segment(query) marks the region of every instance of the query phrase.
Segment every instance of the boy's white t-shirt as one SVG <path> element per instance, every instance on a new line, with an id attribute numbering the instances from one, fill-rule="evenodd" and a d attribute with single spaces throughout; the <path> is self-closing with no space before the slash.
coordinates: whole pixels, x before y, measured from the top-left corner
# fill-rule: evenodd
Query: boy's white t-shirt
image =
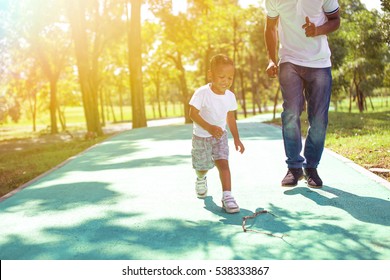
<path id="1" fill-rule="evenodd" d="M 265 3 L 268 18 L 274 18 L 279 17 L 279 26 L 280 50 L 279 48 L 280 63 L 289 62 L 298 65 L 315 68 L 323 68 L 332 66 L 330 58 L 331 55 L 326 34 L 314 37 L 306 37 L 305 31 L 302 27 L 306 22 L 305 17 L 309 17 L 310 21 L 317 26 L 323 25 L 327 20 L 327 16 L 337 12 L 339 8 L 338 0 L 266 0 Z"/>
<path id="2" fill-rule="evenodd" d="M 237 102 L 234 93 L 227 89 L 223 95 L 216 94 L 212 91 L 210 87 L 212 85 L 208 84 L 197 89 L 191 99 L 189 104 L 193 106 L 200 111 L 199 114 L 204 120 L 210 124 L 215 125 L 220 127 L 226 132 L 227 116 L 227 112 L 237 110 Z M 211 137 L 212 135 L 196 123 L 194 121 L 193 126 L 193 134 L 200 137 Z"/>

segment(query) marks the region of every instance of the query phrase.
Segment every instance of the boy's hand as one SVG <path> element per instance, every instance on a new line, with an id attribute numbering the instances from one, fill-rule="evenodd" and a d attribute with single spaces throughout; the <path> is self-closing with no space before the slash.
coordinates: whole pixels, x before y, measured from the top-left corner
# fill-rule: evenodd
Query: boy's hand
<path id="1" fill-rule="evenodd" d="M 208 132 L 214 137 L 217 139 L 219 139 L 223 136 L 224 132 L 221 127 L 213 125 L 212 124 Z"/>
<path id="2" fill-rule="evenodd" d="M 244 154 L 245 148 L 242 142 L 238 139 L 239 140 L 234 140 L 234 144 L 235 144 L 236 151 L 238 151 L 242 154 L 243 152 Z"/>

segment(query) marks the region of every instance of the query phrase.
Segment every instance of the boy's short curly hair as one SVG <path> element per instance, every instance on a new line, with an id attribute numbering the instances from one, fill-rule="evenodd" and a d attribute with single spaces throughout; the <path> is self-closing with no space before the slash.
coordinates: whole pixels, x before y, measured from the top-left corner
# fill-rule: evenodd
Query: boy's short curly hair
<path id="1" fill-rule="evenodd" d="M 213 72 L 214 72 L 217 67 L 223 65 L 230 65 L 234 67 L 234 62 L 227 56 L 223 54 L 217 54 L 212 57 L 210 61 L 210 71 Z"/>

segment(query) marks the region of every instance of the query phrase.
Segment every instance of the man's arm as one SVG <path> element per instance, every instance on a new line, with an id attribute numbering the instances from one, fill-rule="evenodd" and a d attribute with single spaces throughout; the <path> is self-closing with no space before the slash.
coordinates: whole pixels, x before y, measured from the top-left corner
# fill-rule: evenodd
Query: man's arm
<path id="1" fill-rule="evenodd" d="M 337 12 L 329 15 L 327 15 L 328 21 L 324 24 L 320 26 L 316 26 L 311 22 L 310 21 L 308 17 L 306 17 L 306 23 L 301 28 L 305 29 L 305 33 L 307 37 L 313 37 L 321 35 L 326 35 L 339 29 L 341 20 L 340 19 L 340 14 L 338 10 Z"/>
<path id="2" fill-rule="evenodd" d="M 278 69 L 277 64 L 277 52 L 278 40 L 277 27 L 279 19 L 279 17 L 275 18 L 273 18 L 267 17 L 264 35 L 265 36 L 265 40 L 269 61 L 269 63 L 266 71 L 269 77 L 274 78 L 277 76 Z"/>

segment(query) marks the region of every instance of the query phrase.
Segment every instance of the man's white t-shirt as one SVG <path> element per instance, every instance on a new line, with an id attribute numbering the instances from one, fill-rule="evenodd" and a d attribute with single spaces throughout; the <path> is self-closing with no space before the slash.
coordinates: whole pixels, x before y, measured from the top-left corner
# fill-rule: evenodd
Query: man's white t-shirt
<path id="1" fill-rule="evenodd" d="M 309 17 L 310 21 L 317 26 L 323 25 L 327 20 L 327 16 L 337 12 L 339 8 L 338 0 L 265 0 L 267 16 L 271 18 L 279 17 L 279 27 L 278 27 L 280 42 L 279 57 L 280 55 L 280 63 L 289 62 L 298 65 L 315 68 L 323 68 L 332 66 L 330 58 L 331 54 L 326 35 L 322 35 L 314 37 L 306 37 L 305 31 L 302 27 L 306 22 L 305 17 Z"/>
<path id="2" fill-rule="evenodd" d="M 234 93 L 229 90 L 225 90 L 225 94 L 221 95 L 217 94 L 212 91 L 210 87 L 212 85 L 208 84 L 197 89 L 191 99 L 189 104 L 193 106 L 198 110 L 200 115 L 204 120 L 210 124 L 215 125 L 220 127 L 226 132 L 227 116 L 227 112 L 237 110 L 237 102 Z M 193 125 L 193 134 L 200 137 L 211 137 L 212 135 L 204 129 L 194 122 Z"/>

